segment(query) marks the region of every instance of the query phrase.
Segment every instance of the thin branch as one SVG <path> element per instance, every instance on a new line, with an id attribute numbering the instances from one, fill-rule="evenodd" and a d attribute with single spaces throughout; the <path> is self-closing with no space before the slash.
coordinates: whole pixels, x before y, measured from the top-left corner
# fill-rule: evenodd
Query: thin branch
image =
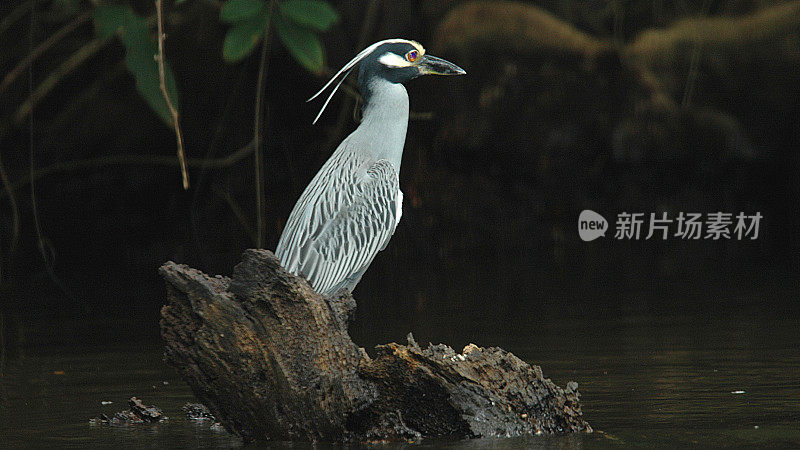
<path id="1" fill-rule="evenodd" d="M 30 10 L 38 3 L 45 1 L 43 0 L 28 0 L 20 5 L 15 9 L 10 12 L 7 16 L 0 21 L 0 34 L 4 33 L 15 23 L 19 20 Z"/>
<path id="2" fill-rule="evenodd" d="M 5 359 L 6 353 L 5 332 L 5 318 L 4 313 L 0 310 L 0 377 L 4 377 Z M 0 275 L 0 281 L 3 279 Z"/>
<path id="3" fill-rule="evenodd" d="M 409 114 L 409 121 L 426 121 L 433 120 L 435 116 L 435 112 L 419 112 L 411 111 Z"/>
<path id="4" fill-rule="evenodd" d="M 699 67 L 702 43 L 698 40 L 694 43 L 691 55 L 690 65 L 681 102 L 681 107 L 688 108 L 690 105 L 699 71 Z"/>
<path id="5" fill-rule="evenodd" d="M 692 51 L 689 70 L 681 103 L 681 107 L 686 108 L 690 107 L 691 100 L 693 95 L 698 74 L 702 47 L 702 40 L 698 38 L 695 41 Z M 710 0 L 704 0 L 701 6 L 702 15 L 706 15 L 710 4 Z"/>
<path id="6" fill-rule="evenodd" d="M 155 4 L 157 13 L 158 37 L 158 55 L 156 59 L 158 64 L 160 89 L 165 100 L 173 120 L 173 126 L 176 134 L 177 146 L 177 154 L 180 164 L 184 191 L 189 189 L 189 180 L 184 149 L 183 139 L 179 121 L 179 115 L 167 91 L 166 82 L 164 56 L 164 45 L 165 35 L 163 31 L 162 0 L 155 0 Z"/>
<path id="7" fill-rule="evenodd" d="M 29 187 L 31 211 L 37 239 L 38 248 L 44 265 L 48 273 L 56 284 L 60 286 L 59 280 L 56 278 L 51 264 L 52 258 L 48 257 L 48 252 L 45 244 L 46 240 L 44 236 L 39 218 L 38 205 L 36 197 L 35 182 L 30 180 Z M 33 181 L 33 174 L 35 165 L 34 152 L 35 151 L 34 118 L 33 110 L 28 114 L 29 120 L 28 126 L 29 136 L 29 178 Z M 34 85 L 33 77 L 34 68 L 33 61 L 37 55 L 37 50 L 42 48 L 41 44 L 37 49 L 29 52 L 28 77 L 28 82 L 29 98 L 33 97 Z M 33 48 L 35 40 L 36 18 L 36 7 L 31 11 L 29 31 L 29 48 Z M 52 39 L 67 27 L 54 34 L 52 37 L 45 42 L 54 40 Z"/>
<path id="8" fill-rule="evenodd" d="M 44 235 L 39 216 L 38 205 L 35 188 L 35 182 L 30 180 L 29 188 L 30 192 L 31 212 L 34 224 L 39 252 L 41 256 L 44 267 L 53 284 L 57 286 L 68 299 L 73 300 L 73 297 L 61 279 L 56 274 L 52 262 L 54 258 L 54 250 L 49 241 Z M 28 127 L 29 133 L 29 177 L 33 181 L 34 164 L 35 164 L 34 153 L 35 149 L 34 120 L 33 108 L 28 115 L 29 119 Z M 30 55 L 36 55 L 34 48 L 37 15 L 35 6 L 30 15 L 29 34 L 29 49 L 31 49 Z M 27 67 L 29 98 L 33 96 L 34 89 L 33 72 L 33 57 Z"/>
<path id="9" fill-rule="evenodd" d="M 352 86 L 347 83 L 343 83 L 342 88 L 343 92 L 350 96 L 353 100 L 357 102 L 361 102 L 363 99 L 362 95 L 359 92 L 356 88 Z"/>
<path id="10" fill-rule="evenodd" d="M 66 127 L 71 126 L 75 121 L 78 114 L 91 102 L 96 102 L 102 90 L 108 87 L 110 83 L 123 74 L 127 72 L 124 61 L 120 61 L 111 70 L 104 70 L 100 76 L 91 83 L 88 87 L 77 93 L 70 103 L 60 110 L 56 116 L 50 121 L 48 134 L 51 138 L 62 135 L 58 134 Z"/>
<path id="11" fill-rule="evenodd" d="M 265 194 L 263 176 L 263 151 L 261 143 L 263 122 L 262 114 L 263 110 L 264 81 L 268 65 L 268 59 L 270 40 L 270 30 L 275 2 L 274 0 L 270 2 L 269 18 L 264 33 L 264 41 L 262 45 L 256 91 L 254 119 L 254 136 L 253 140 L 254 150 L 254 180 L 256 192 L 256 233 L 257 237 L 256 244 L 257 248 L 263 248 L 266 232 L 266 226 L 264 214 L 264 204 Z"/>
<path id="12" fill-rule="evenodd" d="M 178 166 L 180 163 L 174 157 L 154 155 L 142 155 L 119 154 L 94 158 L 61 162 L 40 168 L 33 172 L 33 181 L 47 176 L 75 171 L 117 165 L 145 165 L 171 167 Z M 221 168 L 230 166 L 249 156 L 253 149 L 252 142 L 225 157 L 214 159 L 187 158 L 187 164 L 192 167 L 205 168 Z M 4 183 L 5 189 L 0 192 L 0 198 L 9 193 L 13 196 L 13 192 L 21 186 L 30 183 L 32 175 L 28 175 L 12 183 Z"/>
<path id="13" fill-rule="evenodd" d="M 216 184 L 212 184 L 212 192 L 226 202 L 229 207 L 249 238 L 252 244 L 256 244 L 257 236 L 248 223 L 246 215 L 242 209 L 230 194 L 230 193 L 219 188 Z"/>
<path id="14" fill-rule="evenodd" d="M 91 13 L 87 12 L 78 17 L 74 20 L 57 31 L 33 50 L 10 72 L 5 76 L 0 86 L 0 96 L 36 59 L 70 33 L 79 27 L 91 17 Z"/>
<path id="15" fill-rule="evenodd" d="M 265 190 L 263 184 L 263 152 L 261 144 L 262 113 L 263 83 L 268 57 L 267 43 L 270 37 L 266 36 L 263 44 L 260 59 L 256 91 L 254 122 L 254 179 L 256 199 L 256 248 L 263 248 L 265 232 L 261 230 L 265 230 L 264 205 Z"/>
<path id="16" fill-rule="evenodd" d="M 8 254 L 8 261 L 10 262 L 16 249 L 19 240 L 20 220 L 19 207 L 17 203 L 16 198 L 13 192 L 14 187 L 11 183 L 1 159 L 0 157 L 0 179 L 4 187 L 4 191 L 8 193 L 11 210 L 12 214 L 11 218 L 12 230 Z M 2 197 L 1 192 L 0 197 Z"/>
<path id="17" fill-rule="evenodd" d="M 81 108 L 91 101 L 95 100 L 98 93 L 108 83 L 126 71 L 124 62 L 120 62 L 110 71 L 105 71 L 102 77 L 94 81 L 90 87 L 85 89 L 78 94 L 71 104 L 64 109 L 52 120 L 48 135 L 52 138 L 58 135 L 58 131 L 69 125 L 66 123 L 74 120 L 74 116 L 79 113 Z M 0 143 L 4 140 L 8 131 L 12 126 L 12 118 L 10 117 L 0 121 Z M 25 119 L 27 114 L 36 104 L 26 104 L 15 113 L 19 118 L 16 125 L 20 125 L 23 119 Z M 47 93 L 39 93 L 35 99 L 36 103 Z"/>
<path id="18" fill-rule="evenodd" d="M 216 122 L 214 134 L 205 152 L 204 158 L 209 159 L 213 158 L 223 134 L 231 117 L 235 100 L 241 96 L 241 91 L 246 79 L 247 71 L 245 67 L 240 66 L 238 70 L 238 75 L 235 82 L 230 87 L 222 114 Z M 210 263 L 207 259 L 208 255 L 203 251 L 204 245 L 202 244 L 200 219 L 199 214 L 199 207 L 200 201 L 203 196 L 203 186 L 209 171 L 205 168 L 198 171 L 193 181 L 194 187 L 190 209 L 190 221 L 192 243 L 195 247 L 200 257 L 204 263 Z M 252 245 L 255 245 L 255 239 L 251 239 Z"/>
<path id="19" fill-rule="evenodd" d="M 16 197 L 13 193 L 12 185 L 7 173 L 0 154 L 0 180 L 4 188 L 8 193 L 11 212 L 11 237 L 9 245 L 7 262 L 10 264 L 19 241 L 20 229 L 20 217 L 19 208 Z M 0 22 L 0 34 L 4 33 L 10 26 L 25 15 L 28 11 L 33 9 L 40 0 L 29 0 L 15 9 Z M 2 260 L 0 260 L 0 288 L 2 288 L 3 281 Z M 0 140 L 4 136 L 6 127 L 0 125 Z M 3 347 L 0 351 L 5 357 L 5 348 Z M 18 73 L 23 71 L 25 67 L 21 67 Z M 0 326 L 0 334 L 5 331 Z"/>
<path id="20" fill-rule="evenodd" d="M 202 2 L 214 8 L 218 9 L 222 8 L 223 2 L 219 0 L 202 0 Z"/>
<path id="21" fill-rule="evenodd" d="M 15 125 L 20 125 L 27 117 L 33 109 L 60 81 L 64 77 L 69 74 L 89 58 L 98 52 L 109 40 L 94 39 L 82 47 L 73 54 L 65 61 L 48 75 L 48 77 L 40 83 L 36 90 L 32 92 L 30 96 L 17 110 L 14 115 L 14 119 Z"/>

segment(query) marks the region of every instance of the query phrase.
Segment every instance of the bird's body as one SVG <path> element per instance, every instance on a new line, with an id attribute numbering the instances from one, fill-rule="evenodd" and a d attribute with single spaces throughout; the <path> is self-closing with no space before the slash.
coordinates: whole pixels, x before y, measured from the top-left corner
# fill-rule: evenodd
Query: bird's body
<path id="1" fill-rule="evenodd" d="M 365 100 L 362 122 L 338 147 L 306 188 L 291 213 L 276 249 L 276 255 L 285 269 L 306 278 L 315 290 L 323 295 L 330 296 L 341 290 L 352 291 L 378 252 L 386 247 L 402 215 L 402 193 L 399 187 L 399 173 L 409 117 L 409 99 L 405 88 L 397 79 L 372 74 L 376 67 L 367 64 L 371 62 L 380 70 L 386 65 L 376 60 L 383 55 L 382 47 L 409 46 L 424 55 L 424 49 L 413 41 L 392 40 L 374 44 L 370 53 L 365 50 L 355 62 L 363 60 L 359 78 L 359 85 Z"/>
<path id="2" fill-rule="evenodd" d="M 283 265 L 289 272 L 301 274 L 310 281 L 315 289 L 324 295 L 330 295 L 341 289 L 352 290 L 378 251 L 383 250 L 391 237 L 400 218 L 402 209 L 402 194 L 399 188 L 399 172 L 408 121 L 408 97 L 401 83 L 385 92 L 386 102 L 371 103 L 376 106 L 365 110 L 361 125 L 343 141 L 306 188 L 292 212 L 275 252 Z"/>

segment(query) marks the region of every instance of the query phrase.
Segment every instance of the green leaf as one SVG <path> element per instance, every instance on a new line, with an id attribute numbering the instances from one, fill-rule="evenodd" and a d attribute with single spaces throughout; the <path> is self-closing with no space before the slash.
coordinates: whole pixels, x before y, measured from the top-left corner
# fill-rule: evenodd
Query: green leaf
<path id="1" fill-rule="evenodd" d="M 127 7 L 119 5 L 104 5 L 95 9 L 92 14 L 97 34 L 100 39 L 108 39 L 118 31 L 122 30 L 131 19 L 132 11 Z"/>
<path id="2" fill-rule="evenodd" d="M 257 15 L 265 7 L 264 0 L 228 0 L 222 7 L 220 13 L 220 19 L 225 22 L 230 23 L 239 22 Z"/>
<path id="3" fill-rule="evenodd" d="M 279 16 L 276 19 L 277 32 L 280 39 L 295 59 L 299 63 L 309 70 L 318 74 L 322 72 L 324 65 L 324 50 L 321 42 L 316 34 L 311 30 Z"/>
<path id="4" fill-rule="evenodd" d="M 188 0 L 176 0 L 175 3 L 176 5 L 180 5 L 186 2 Z"/>
<path id="5" fill-rule="evenodd" d="M 250 54 L 264 35 L 265 30 L 269 21 L 269 12 L 267 8 L 262 8 L 259 14 L 237 23 L 230 28 L 227 33 L 223 43 L 223 57 L 228 62 L 239 62 Z"/>
<path id="6" fill-rule="evenodd" d="M 319 0 L 287 0 L 281 4 L 281 12 L 287 17 L 298 24 L 320 31 L 326 31 L 335 23 L 339 20 L 339 16 L 333 7 L 327 1 Z"/>
<path id="7" fill-rule="evenodd" d="M 155 58 L 158 53 L 157 45 L 150 39 L 150 33 L 145 19 L 134 12 L 130 7 L 118 5 L 104 5 L 96 9 L 93 13 L 93 17 L 98 36 L 105 39 L 117 34 L 125 48 L 126 55 L 125 59 L 126 67 L 136 80 L 137 89 L 142 97 L 168 126 L 172 127 L 172 119 L 167 105 L 160 88 L 158 66 Z M 174 75 L 168 63 L 165 60 L 165 81 L 168 93 L 175 107 L 179 109 L 179 98 Z"/>
<path id="8" fill-rule="evenodd" d="M 93 17 L 98 36 L 103 39 L 109 38 L 116 33 L 119 36 L 126 48 L 132 46 L 141 48 L 150 43 L 149 28 L 148 30 L 146 19 L 136 14 L 130 7 L 119 5 L 105 5 L 97 8 L 93 13 Z"/>
<path id="9" fill-rule="evenodd" d="M 137 89 L 142 97 L 167 125 L 173 127 L 173 122 L 169 109 L 160 89 L 160 81 L 157 63 L 155 57 L 158 51 L 154 43 L 145 48 L 129 48 L 126 53 L 125 62 L 129 72 L 135 77 Z M 165 63 L 165 84 L 170 97 L 177 110 L 179 102 L 178 93 L 174 75 L 169 65 Z"/>
<path id="10" fill-rule="evenodd" d="M 80 0 L 53 0 L 48 12 L 56 18 L 66 18 L 75 16 L 80 11 L 81 7 Z"/>

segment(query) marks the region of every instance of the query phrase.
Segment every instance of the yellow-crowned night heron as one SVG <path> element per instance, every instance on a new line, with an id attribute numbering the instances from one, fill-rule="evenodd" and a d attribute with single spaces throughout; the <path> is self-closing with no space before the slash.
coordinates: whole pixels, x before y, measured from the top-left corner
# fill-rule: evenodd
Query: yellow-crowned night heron
<path id="1" fill-rule="evenodd" d="M 342 289 L 352 291 L 377 253 L 385 248 L 401 217 L 402 194 L 398 177 L 409 117 L 409 99 L 403 83 L 425 74 L 458 75 L 466 72 L 450 62 L 425 54 L 425 49 L 417 42 L 401 39 L 389 39 L 371 45 L 346 64 L 311 100 L 336 83 L 316 118 L 315 123 L 345 78 L 360 63 L 358 82 L 364 101 L 362 121 L 356 130 L 342 142 L 309 184 L 293 209 L 277 246 L 276 254 L 285 269 L 306 278 L 317 292 L 328 297 Z"/>

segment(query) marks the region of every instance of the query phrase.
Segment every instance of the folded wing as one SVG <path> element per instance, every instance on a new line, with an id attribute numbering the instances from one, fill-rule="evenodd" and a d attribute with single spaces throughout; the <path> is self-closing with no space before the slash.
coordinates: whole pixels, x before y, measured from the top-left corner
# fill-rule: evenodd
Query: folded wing
<path id="1" fill-rule="evenodd" d="M 307 187 L 291 214 L 276 250 L 276 254 L 284 267 L 290 272 L 304 276 L 316 291 L 324 295 L 331 295 L 343 288 L 352 290 L 377 253 L 385 247 L 394 232 L 401 213 L 401 200 L 397 172 L 389 160 L 379 160 L 371 164 L 367 161 L 358 161 L 351 152 L 347 158 L 346 153 L 337 151 Z"/>

